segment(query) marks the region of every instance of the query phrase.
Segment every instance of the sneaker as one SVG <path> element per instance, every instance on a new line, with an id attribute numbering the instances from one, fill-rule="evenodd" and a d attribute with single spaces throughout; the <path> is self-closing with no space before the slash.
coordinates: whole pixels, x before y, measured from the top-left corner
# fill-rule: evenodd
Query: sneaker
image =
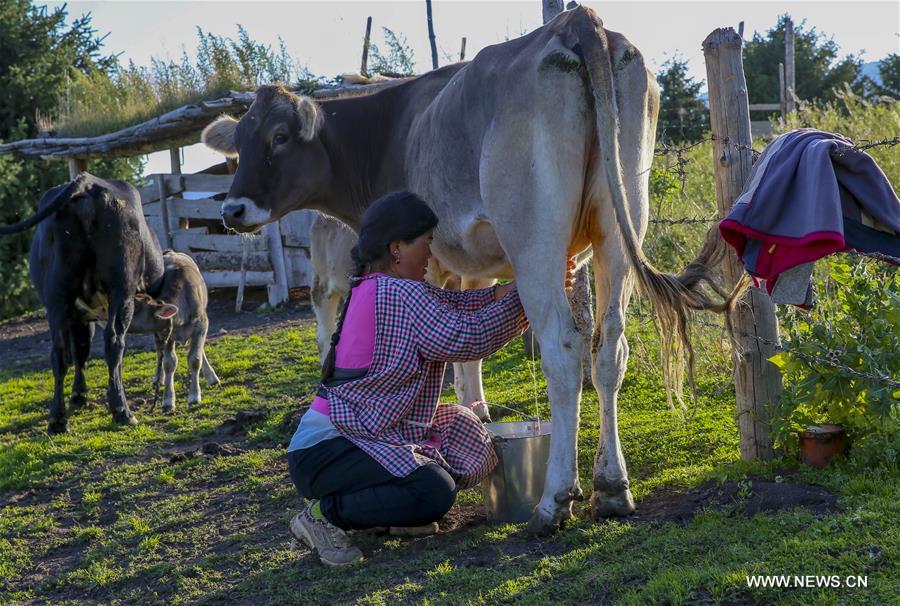
<path id="1" fill-rule="evenodd" d="M 353 563 L 362 558 L 362 553 L 357 547 L 353 545 L 344 531 L 325 520 L 315 519 L 310 513 L 311 503 L 303 511 L 295 516 L 290 523 L 290 531 L 295 538 L 304 542 L 316 552 L 323 563 L 330 566 L 341 566 Z"/>
<path id="2" fill-rule="evenodd" d="M 433 522 L 422 526 L 402 527 L 391 526 L 388 530 L 389 534 L 393 536 L 412 537 L 428 536 L 429 535 L 437 534 L 439 530 L 439 526 L 437 522 Z"/>

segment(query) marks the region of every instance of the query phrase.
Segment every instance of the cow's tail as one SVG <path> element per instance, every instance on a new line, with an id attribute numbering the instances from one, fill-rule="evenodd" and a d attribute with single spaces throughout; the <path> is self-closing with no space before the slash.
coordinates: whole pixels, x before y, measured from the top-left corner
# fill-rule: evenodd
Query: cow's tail
<path id="1" fill-rule="evenodd" d="M 685 357 L 687 361 L 688 380 L 693 388 L 693 351 L 690 340 L 690 315 L 692 310 L 708 310 L 723 313 L 729 311 L 750 282 L 743 278 L 730 293 L 725 293 L 717 286 L 711 274 L 713 269 L 722 259 L 725 249 L 715 227 L 708 233 L 700 253 L 679 275 L 663 273 L 652 266 L 643 253 L 628 208 L 619 150 L 619 123 L 609 42 L 600 19 L 589 9 L 577 7 L 578 14 L 572 16 L 586 66 L 594 101 L 597 134 L 602 161 L 623 243 L 641 290 L 653 305 L 660 331 L 663 377 L 670 398 L 672 392 L 680 396 Z M 702 288 L 704 282 L 710 287 L 720 299 L 715 299 Z"/>
<path id="2" fill-rule="evenodd" d="M 23 231 L 39 223 L 46 218 L 55 213 L 69 200 L 75 191 L 80 186 L 81 174 L 79 177 L 70 183 L 58 193 L 52 201 L 29 218 L 16 224 L 0 226 L 0 235 L 7 235 Z"/>

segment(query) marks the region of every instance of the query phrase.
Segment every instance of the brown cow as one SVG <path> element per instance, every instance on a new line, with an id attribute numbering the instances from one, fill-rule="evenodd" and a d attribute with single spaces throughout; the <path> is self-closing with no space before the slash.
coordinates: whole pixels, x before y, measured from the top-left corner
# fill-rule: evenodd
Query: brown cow
<path id="1" fill-rule="evenodd" d="M 578 483 L 576 445 L 581 389 L 581 353 L 585 343 L 576 329 L 563 287 L 567 256 L 593 257 L 598 321 L 592 344 L 594 385 L 600 397 L 602 422 L 591 499 L 594 516 L 628 515 L 634 508 L 617 429 L 617 396 L 626 368 L 625 309 L 636 281 L 654 304 L 669 342 L 680 337 L 686 347 L 686 319 L 690 308 L 725 309 L 696 287 L 707 278 L 714 243 L 679 277 L 658 272 L 647 262 L 640 247 L 648 220 L 648 186 L 659 100 L 657 87 L 638 50 L 622 35 L 605 29 L 592 10 L 578 6 L 524 37 L 485 48 L 469 63 L 448 66 L 363 97 L 317 102 L 276 87 L 261 87 L 253 105 L 240 121 L 225 117 L 206 128 L 204 142 L 228 155 L 240 155 L 240 164 L 221 212 L 227 226 L 249 233 L 295 209 L 314 208 L 356 227 L 367 204 L 388 191 L 408 189 L 422 196 L 440 218 L 432 249 L 441 267 L 475 282 L 515 276 L 521 299 L 540 346 L 553 419 L 549 465 L 542 498 L 529 522 L 532 531 L 550 531 L 571 515 L 571 502 L 583 494 Z"/>

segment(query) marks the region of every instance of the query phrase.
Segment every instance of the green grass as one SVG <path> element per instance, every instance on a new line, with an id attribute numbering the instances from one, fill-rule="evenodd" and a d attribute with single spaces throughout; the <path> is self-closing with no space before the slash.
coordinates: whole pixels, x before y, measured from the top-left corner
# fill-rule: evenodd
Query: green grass
<path id="1" fill-rule="evenodd" d="M 846 461 L 821 472 L 800 468 L 790 461 L 750 464 L 740 463 L 728 364 L 715 334 L 702 334 L 697 397 L 684 421 L 670 414 L 654 362 L 655 340 L 649 325 L 629 326 L 632 356 L 620 399 L 620 434 L 637 500 L 663 487 L 694 487 L 708 481 L 741 480 L 751 492 L 754 480 L 792 472 L 791 481 L 820 485 L 840 496 L 841 513 L 818 516 L 802 508 L 750 518 L 735 510 L 707 511 L 688 523 L 591 522 L 585 503 L 576 504 L 577 521 L 553 537 L 538 540 L 525 534 L 524 524 L 475 524 L 433 537 L 406 540 L 363 533 L 353 535 L 367 558 L 341 572 L 322 567 L 306 548 L 292 549 L 285 527 L 301 503 L 288 479 L 280 424 L 314 383 L 317 372 L 313 328 L 291 328 L 253 337 L 222 337 L 207 348 L 223 385 L 206 390 L 200 410 L 181 408 L 171 417 L 139 407 L 140 427 L 116 428 L 101 405 L 106 371 L 101 361 L 91 361 L 87 380 L 94 405 L 73 415 L 68 435 L 50 438 L 45 434 L 46 408 L 53 384 L 49 371 L 0 375 L 0 603 L 213 604 L 595 604 L 888 604 L 898 596 L 898 470 Z M 484 364 L 488 400 L 526 411 L 533 407 L 535 388 L 518 340 Z M 215 430 L 225 420 L 246 409 L 266 410 L 268 416 L 237 441 L 244 453 L 226 457 L 194 457 L 171 463 L 171 454 L 193 448 L 203 440 L 224 440 Z M 867 589 L 749 589 L 745 577 L 752 574 L 867 575 Z M 582 405 L 579 459 L 581 485 L 589 493 L 599 420 L 596 394 L 587 390 Z M 147 397 L 154 360 L 151 354 L 126 355 L 124 374 L 130 398 Z M 480 493 L 468 490 L 458 499 L 463 513 L 481 505 Z M 542 416 L 548 414 L 543 378 L 537 387 Z M 176 394 L 184 404 L 187 389 L 179 383 Z"/>

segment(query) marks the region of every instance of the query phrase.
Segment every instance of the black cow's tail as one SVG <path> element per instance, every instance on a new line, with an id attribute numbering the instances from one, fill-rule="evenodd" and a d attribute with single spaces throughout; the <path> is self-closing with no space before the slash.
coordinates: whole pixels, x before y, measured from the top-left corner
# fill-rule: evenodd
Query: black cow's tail
<path id="1" fill-rule="evenodd" d="M 79 186 L 83 176 L 78 177 L 61 190 L 49 204 L 27 219 L 16 224 L 0 226 L 0 235 L 6 235 L 21 232 L 39 223 L 46 218 L 55 213 L 69 200 L 74 192 Z"/>
<path id="2" fill-rule="evenodd" d="M 629 214 L 619 153 L 619 123 L 610 47 L 602 22 L 589 8 L 577 7 L 574 22 L 577 36 L 581 46 L 594 99 L 597 133 L 604 171 L 608 182 L 616 218 L 626 254 L 637 278 L 638 285 L 653 305 L 660 329 L 664 381 L 669 395 L 679 395 L 684 368 L 683 354 L 687 357 L 688 378 L 693 387 L 693 351 L 690 339 L 690 314 L 692 310 L 708 310 L 727 314 L 750 283 L 742 278 L 730 293 L 726 293 L 715 284 L 711 271 L 724 255 L 725 251 L 715 227 L 709 232 L 701 252 L 679 275 L 660 272 L 645 257 Z M 711 287 L 718 297 L 712 297 L 701 288 L 703 284 Z"/>

